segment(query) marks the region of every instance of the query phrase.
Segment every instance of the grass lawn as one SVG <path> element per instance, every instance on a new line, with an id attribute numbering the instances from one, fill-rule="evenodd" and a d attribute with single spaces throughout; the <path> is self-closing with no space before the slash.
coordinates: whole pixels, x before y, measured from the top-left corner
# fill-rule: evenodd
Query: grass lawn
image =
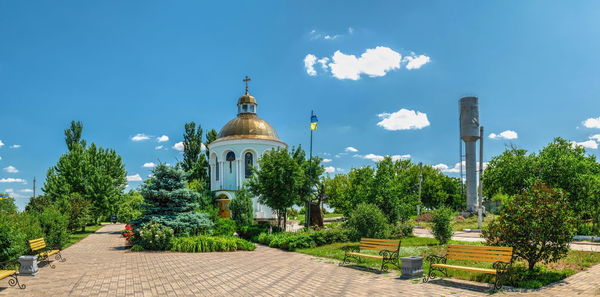
<path id="1" fill-rule="evenodd" d="M 69 242 L 62 248 L 64 249 L 78 242 L 103 227 L 102 225 L 94 225 L 92 226 L 86 226 L 85 231 L 86 232 L 78 231 L 70 234 L 69 237 Z"/>
<path id="2" fill-rule="evenodd" d="M 570 251 L 568 255 L 564 258 L 555 263 L 544 264 L 539 262 L 536 266 L 536 271 L 533 273 L 528 272 L 524 262 L 518 262 L 514 265 L 517 276 L 513 282 L 505 284 L 517 287 L 526 288 L 538 288 L 548 284 L 565 278 L 593 265 L 600 263 L 600 253 L 581 251 Z M 430 254 L 445 255 L 445 246 L 438 245 L 436 240 L 432 238 L 415 237 L 403 238 L 400 251 L 400 257 L 419 255 L 425 257 Z M 344 252 L 341 247 L 348 246 L 355 246 L 359 244 L 356 242 L 352 243 L 338 243 L 305 249 L 298 249 L 297 252 L 342 261 L 344 257 Z M 493 276 L 485 274 L 471 273 L 466 271 L 452 270 L 448 270 L 449 277 L 491 283 L 493 280 Z M 453 264 L 477 267 L 491 268 L 491 263 L 487 263 L 468 261 L 457 261 L 449 260 L 447 264 Z M 381 262 L 375 259 L 363 258 L 363 262 L 353 264 L 372 269 L 380 269 Z M 450 241 L 451 244 L 482 245 L 482 243 L 476 242 L 472 242 Z M 424 261 L 424 270 L 427 274 L 429 262 Z M 364 251 L 364 253 L 373 254 L 378 254 L 374 251 Z"/>

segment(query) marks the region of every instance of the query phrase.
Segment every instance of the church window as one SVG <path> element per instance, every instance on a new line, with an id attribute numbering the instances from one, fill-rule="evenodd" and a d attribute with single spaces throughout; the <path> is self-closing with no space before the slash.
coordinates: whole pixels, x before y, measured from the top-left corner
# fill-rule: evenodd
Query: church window
<path id="1" fill-rule="evenodd" d="M 247 112 L 248 110 L 248 105 L 243 105 L 243 112 Z"/>
<path id="2" fill-rule="evenodd" d="M 226 161 L 230 162 L 229 163 L 230 174 L 231 172 L 232 174 L 232 162 L 235 161 L 235 156 L 234 152 L 231 152 L 231 151 L 226 154 Z"/>
<path id="3" fill-rule="evenodd" d="M 253 156 L 251 152 L 247 152 L 245 155 L 245 178 L 249 178 L 251 175 L 252 171 L 251 171 L 253 164 Z"/>

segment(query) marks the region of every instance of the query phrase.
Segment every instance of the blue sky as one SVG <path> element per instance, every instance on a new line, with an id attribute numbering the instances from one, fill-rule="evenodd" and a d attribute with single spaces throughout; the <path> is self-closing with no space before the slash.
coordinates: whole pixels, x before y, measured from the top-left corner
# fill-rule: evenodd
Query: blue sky
<path id="1" fill-rule="evenodd" d="M 182 140 L 183 124 L 191 120 L 217 130 L 236 115 L 235 100 L 243 93 L 243 75 L 252 76 L 250 91 L 259 101 L 259 116 L 271 123 L 285 143 L 308 147 L 310 109 L 318 113 L 320 125 L 315 135 L 315 152 L 332 161 L 325 164 L 337 172 L 368 164 L 382 155 L 403 156 L 432 165 L 445 164 L 450 172 L 458 160 L 458 99 L 465 95 L 479 95 L 481 120 L 486 130 L 486 159 L 503 151 L 509 144 L 536 151 L 558 136 L 586 144 L 589 153 L 598 155 L 597 141 L 589 137 L 600 134 L 600 2 L 591 1 L 261 1 L 205 3 L 198 1 L 0 1 L 0 142 L 0 191 L 11 190 L 21 208 L 26 204 L 34 175 L 38 180 L 38 192 L 48 168 L 66 151 L 62 133 L 72 119 L 83 121 L 85 139 L 121 153 L 129 174 L 146 178 L 150 169 L 142 166 L 150 162 L 175 163 L 182 154 L 172 147 Z M 145 141 L 132 141 L 137 133 L 151 136 Z M 170 140 L 158 143 L 156 137 L 166 135 Z M 354 147 L 357 152 L 344 152 L 347 147 Z M 135 188 L 140 182 L 130 181 Z"/>

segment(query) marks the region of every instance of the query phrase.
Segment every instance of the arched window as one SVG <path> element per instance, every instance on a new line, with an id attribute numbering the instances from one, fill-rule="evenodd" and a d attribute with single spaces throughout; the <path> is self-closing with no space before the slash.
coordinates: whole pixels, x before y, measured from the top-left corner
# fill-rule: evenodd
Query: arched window
<path id="1" fill-rule="evenodd" d="M 231 172 L 232 174 L 232 162 L 235 161 L 235 156 L 234 152 L 231 151 L 226 154 L 226 161 L 230 162 L 229 163 L 230 174 Z"/>
<path id="2" fill-rule="evenodd" d="M 215 180 L 218 181 L 219 181 L 219 165 L 218 158 L 215 157 Z"/>
<path id="3" fill-rule="evenodd" d="M 245 167 L 245 178 L 249 178 L 250 177 L 252 173 L 253 159 L 253 155 L 251 152 L 247 152 L 245 155 L 244 159 Z"/>

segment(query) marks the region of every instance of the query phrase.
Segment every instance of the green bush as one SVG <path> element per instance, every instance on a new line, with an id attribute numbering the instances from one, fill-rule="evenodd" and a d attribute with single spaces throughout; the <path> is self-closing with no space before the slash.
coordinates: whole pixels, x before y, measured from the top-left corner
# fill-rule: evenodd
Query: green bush
<path id="1" fill-rule="evenodd" d="M 269 233 L 261 233 L 257 239 L 258 242 L 275 248 L 279 248 L 291 251 L 302 248 L 309 248 L 339 242 L 346 242 L 350 239 L 351 231 L 343 229 L 331 229 L 329 230 L 318 230 L 316 231 L 312 230 L 300 232 L 284 232 L 268 234 Z"/>
<path id="2" fill-rule="evenodd" d="M 413 226 L 409 224 L 405 223 L 397 223 L 391 227 L 391 235 L 395 238 L 400 238 L 409 237 L 413 236 Z"/>
<path id="3" fill-rule="evenodd" d="M 441 207 L 433 211 L 432 216 L 432 232 L 437 241 L 441 244 L 446 244 L 451 238 L 453 234 L 451 223 L 451 219 L 454 214 L 453 210 L 447 207 Z"/>
<path id="4" fill-rule="evenodd" d="M 68 216 L 62 213 L 57 209 L 53 207 L 44 209 L 43 211 L 34 214 L 40 224 L 41 228 L 44 232 L 44 236 L 47 246 L 54 248 L 61 248 L 68 243 L 69 239 L 69 233 L 67 229 L 68 227 L 69 220 Z"/>
<path id="5" fill-rule="evenodd" d="M 250 194 L 246 187 L 243 187 L 236 193 L 236 197 L 230 202 L 229 208 L 231 211 L 232 219 L 239 225 L 251 225 L 254 220 L 254 210 Z"/>
<path id="6" fill-rule="evenodd" d="M 144 249 L 141 245 L 137 244 L 134 244 L 131 248 L 130 250 L 136 252 L 145 250 Z"/>
<path id="7" fill-rule="evenodd" d="M 256 248 L 254 244 L 243 239 L 231 236 L 196 236 L 192 237 L 176 237 L 171 240 L 171 250 L 182 252 L 216 252 L 244 250 L 252 251 Z"/>
<path id="8" fill-rule="evenodd" d="M 354 210 L 350 212 L 346 225 L 353 231 L 352 239 L 357 240 L 361 238 L 390 238 L 390 232 L 387 219 L 383 213 L 376 205 L 372 204 L 360 203 Z"/>
<path id="9" fill-rule="evenodd" d="M 219 236 L 223 235 L 224 236 L 232 236 L 236 231 L 236 225 L 234 220 L 230 219 L 223 218 L 219 218 L 216 222 L 216 223 L 213 230 L 213 235 Z"/>
<path id="10" fill-rule="evenodd" d="M 25 234 L 20 230 L 14 222 L 14 215 L 4 213 L 0 213 L 0 262 L 3 262 L 16 259 L 22 255 L 26 252 L 27 248 L 25 244 L 26 240 Z"/>
<path id="11" fill-rule="evenodd" d="M 533 272 L 537 262 L 555 262 L 568 254 L 569 244 L 573 239 L 575 217 L 566 196 L 562 190 L 549 187 L 541 182 L 536 182 L 533 186 L 523 191 L 502 208 L 501 213 L 497 220 L 491 221 L 483 231 L 483 235 L 489 245 L 509 246 L 513 247 L 514 255 L 528 261 L 528 269 Z"/>
<path id="12" fill-rule="evenodd" d="M 165 250 L 169 249 L 171 239 L 173 236 L 173 231 L 170 227 L 163 226 L 156 222 L 152 221 L 147 224 L 143 226 L 139 232 L 139 236 L 141 241 L 140 243 L 143 248 L 147 250 Z"/>
<path id="13" fill-rule="evenodd" d="M 251 241 L 256 242 L 258 241 L 258 237 L 261 233 L 265 233 L 268 232 L 268 227 L 264 226 L 256 225 L 242 225 L 237 227 L 237 232 L 240 237 Z"/>

